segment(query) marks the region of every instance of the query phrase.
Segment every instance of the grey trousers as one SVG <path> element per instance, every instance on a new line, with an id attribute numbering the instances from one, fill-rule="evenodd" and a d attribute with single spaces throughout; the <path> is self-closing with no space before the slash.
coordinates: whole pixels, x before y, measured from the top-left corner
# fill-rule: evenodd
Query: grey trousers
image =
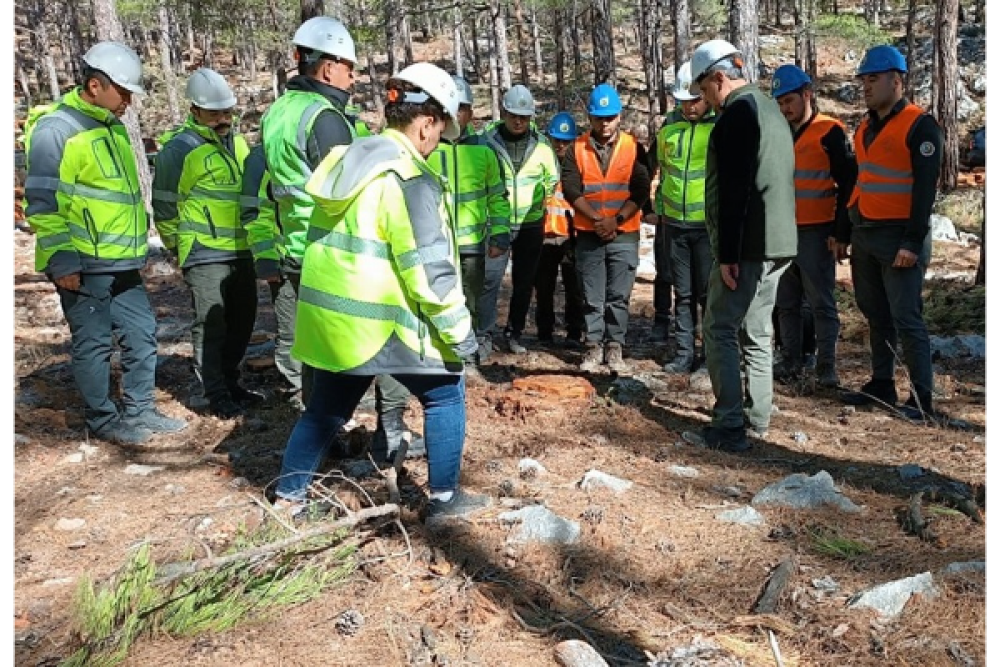
<path id="1" fill-rule="evenodd" d="M 241 259 L 226 262 L 198 265 L 183 270 L 185 281 L 191 290 L 195 316 L 192 328 L 195 373 L 202 385 L 205 397 L 212 401 L 226 398 L 231 387 L 238 384 L 239 368 L 252 334 L 257 312 L 257 297 L 256 278 L 252 259 Z"/>
<path id="2" fill-rule="evenodd" d="M 576 263 L 583 301 L 583 312 L 586 329 L 585 340 L 589 343 L 615 342 L 624 343 L 628 327 L 629 302 L 637 271 L 639 256 L 638 242 L 602 242 L 596 234 L 591 232 L 577 232 Z"/>
<path id="3" fill-rule="evenodd" d="M 294 335 L 300 274 L 283 271 L 281 284 L 269 283 L 277 322 L 277 334 L 275 350 L 275 361 L 279 371 L 296 391 L 300 390 L 302 400 L 307 406 L 312 384 L 312 369 L 291 356 L 291 349 L 294 342 Z"/>
<path id="4" fill-rule="evenodd" d="M 922 406 L 931 406 L 933 374 L 929 337 L 923 316 L 922 288 L 925 274 L 931 255 L 931 236 L 927 234 L 916 264 L 908 269 L 891 268 L 902 239 L 903 227 L 894 225 L 876 226 L 854 226 L 852 234 L 852 275 L 857 303 L 869 326 L 872 379 L 893 381 L 895 372 L 897 335 L 902 342 L 904 363 Z"/>
<path id="5" fill-rule="evenodd" d="M 471 316 L 474 325 L 478 322 L 479 312 L 479 301 L 484 289 L 486 258 L 484 254 L 469 254 L 460 256 L 463 292 L 466 300 L 466 304 Z"/>
<path id="6" fill-rule="evenodd" d="M 508 311 L 508 321 L 506 327 L 515 337 L 520 336 L 524 329 L 534 287 L 535 277 L 540 256 L 544 237 L 542 223 L 536 222 L 512 232 L 512 241 L 509 251 L 497 258 L 487 258 L 485 262 L 485 277 L 483 289 L 478 303 L 479 317 L 477 335 L 492 335 L 498 318 L 497 303 L 500 289 L 509 259 L 512 264 L 512 293 Z"/>
<path id="7" fill-rule="evenodd" d="M 835 258 L 826 245 L 827 238 L 833 235 L 833 223 L 798 227 L 798 253 L 795 261 L 783 275 L 780 281 L 776 301 L 784 359 L 800 365 L 803 351 L 803 296 L 808 300 L 815 323 L 818 368 L 835 368 L 837 342 L 840 330 L 840 323 L 835 297 Z"/>
<path id="8" fill-rule="evenodd" d="M 715 399 L 712 415 L 712 427 L 733 429 L 745 427 L 745 418 L 754 427 L 765 428 L 769 425 L 773 399 L 772 354 L 772 315 L 778 283 L 791 260 L 740 262 L 736 290 L 730 290 L 722 280 L 719 265 L 715 262 L 709 277 L 707 305 L 704 323 L 704 337 L 706 360 Z"/>
<path id="9" fill-rule="evenodd" d="M 132 270 L 115 273 L 81 275 L 81 287 L 77 292 L 56 288 L 72 335 L 72 367 L 75 381 L 85 403 L 85 419 L 90 431 L 95 432 L 119 419 L 119 411 L 110 394 L 110 381 L 113 338 L 117 338 L 121 351 L 122 375 L 122 407 L 125 415 L 138 415 L 153 406 L 157 347 L 155 319 L 139 271 Z"/>

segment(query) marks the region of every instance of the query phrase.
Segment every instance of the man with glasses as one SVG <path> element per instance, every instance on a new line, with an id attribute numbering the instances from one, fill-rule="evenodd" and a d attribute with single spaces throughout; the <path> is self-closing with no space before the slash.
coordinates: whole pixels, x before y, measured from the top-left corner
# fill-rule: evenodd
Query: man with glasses
<path id="1" fill-rule="evenodd" d="M 307 403 L 311 379 L 309 370 L 291 356 L 302 261 L 308 235 L 308 222 L 315 204 L 303 189 L 314 169 L 334 146 L 351 144 L 357 131 L 344 112 L 355 80 L 354 68 L 357 61 L 354 42 L 346 27 L 335 19 L 321 16 L 309 19 L 298 28 L 293 38 L 298 64 L 298 75 L 289 80 L 286 90 L 263 115 L 261 133 L 266 161 L 281 228 L 270 228 L 280 259 L 255 254 L 256 275 L 270 284 L 279 327 L 275 353 L 278 369 L 301 397 L 295 396 L 292 400 L 301 407 Z M 266 248 L 263 241 L 256 246 Z"/>
<path id="2" fill-rule="evenodd" d="M 795 159 L 792 138 L 777 103 L 743 78 L 743 55 L 725 40 L 712 40 L 699 46 L 691 58 L 691 94 L 699 94 L 720 114 L 709 139 L 706 175 L 706 220 L 714 263 L 709 279 L 704 330 L 706 361 L 715 398 L 711 424 L 700 433 L 687 432 L 682 436 L 688 441 L 731 453 L 749 450 L 746 427 L 759 437 L 769 428 L 773 399 L 771 317 L 779 279 L 797 253 L 794 172 Z"/>
<path id="3" fill-rule="evenodd" d="M 241 414 L 244 407 L 262 400 L 262 396 L 239 385 L 240 365 L 254 327 L 257 307 L 256 281 L 246 233 L 240 222 L 240 201 L 243 164 L 250 150 L 245 139 L 233 129 L 233 111 L 237 100 L 226 80 L 215 71 L 203 67 L 192 74 L 186 87 L 191 111 L 185 123 L 160 139 L 163 146 L 156 159 L 153 198 L 154 219 L 165 246 L 175 253 L 192 294 L 195 314 L 192 330 L 195 371 L 212 414 L 227 419 Z"/>

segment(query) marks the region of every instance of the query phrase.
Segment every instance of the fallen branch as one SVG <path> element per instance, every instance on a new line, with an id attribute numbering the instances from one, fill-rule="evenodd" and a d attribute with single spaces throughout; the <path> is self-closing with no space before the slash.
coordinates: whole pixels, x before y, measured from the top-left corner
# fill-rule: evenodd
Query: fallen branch
<path id="1" fill-rule="evenodd" d="M 169 584 L 186 577 L 205 570 L 222 567 L 245 560 L 258 558 L 276 553 L 309 539 L 335 532 L 344 528 L 348 528 L 369 520 L 386 516 L 399 516 L 399 507 L 393 503 L 360 510 L 334 522 L 322 525 L 310 530 L 302 532 L 280 541 L 263 545 L 237 553 L 215 558 L 207 558 L 185 563 L 171 563 L 160 568 L 161 574 L 167 572 L 153 583 L 160 586 Z"/>
<path id="2" fill-rule="evenodd" d="M 976 523 L 981 525 L 986 523 L 979 506 L 975 500 L 952 493 L 950 493 L 936 489 L 928 492 L 928 501 L 940 503 L 949 507 L 952 507 L 967 516 Z"/>
<path id="3" fill-rule="evenodd" d="M 919 492 L 912 495 L 906 509 L 898 511 L 898 517 L 902 528 L 907 532 L 917 536 L 922 540 L 931 543 L 939 543 L 939 538 L 931 528 L 929 523 L 924 517 L 922 512 L 923 492 Z"/>
<path id="4" fill-rule="evenodd" d="M 754 609 L 754 614 L 775 614 L 779 599 L 790 578 L 796 567 L 795 557 L 788 557 L 779 564 L 772 572 L 766 585 L 765 590 Z"/>
<path id="5" fill-rule="evenodd" d="M 792 623 L 783 619 L 775 614 L 766 613 L 762 614 L 747 615 L 735 617 L 730 623 L 732 626 L 747 627 L 757 627 L 773 631 L 780 634 L 792 635 L 797 631 L 797 627 Z"/>

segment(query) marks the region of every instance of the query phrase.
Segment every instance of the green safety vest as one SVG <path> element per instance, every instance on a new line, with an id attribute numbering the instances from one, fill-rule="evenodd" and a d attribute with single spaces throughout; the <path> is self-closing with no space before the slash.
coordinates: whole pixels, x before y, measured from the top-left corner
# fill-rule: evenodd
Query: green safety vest
<path id="1" fill-rule="evenodd" d="M 259 144 L 252 148 L 244 164 L 241 206 L 241 221 L 246 232 L 247 241 L 255 261 L 268 260 L 279 262 L 284 252 L 284 242 L 276 212 L 276 205 L 269 193 L 270 175 L 267 171 L 263 145 Z"/>
<path id="2" fill-rule="evenodd" d="M 351 145 L 335 147 L 315 171 L 306 188 L 317 204 L 310 228 L 299 288 L 293 356 L 310 366 L 336 372 L 364 375 L 387 373 L 460 373 L 463 365 L 453 346 L 474 341 L 474 330 L 462 290 L 459 259 L 454 234 L 443 197 L 444 185 L 404 134 L 390 129 L 377 136 L 360 139 Z"/>
<path id="3" fill-rule="evenodd" d="M 545 137 L 531 130 L 525 159 L 520 168 L 515 174 L 513 162 L 507 152 L 503 140 L 499 135 L 499 128 L 495 126 L 479 135 L 479 141 L 491 147 L 499 157 L 503 172 L 510 208 L 509 228 L 515 231 L 523 225 L 542 224 L 545 212 L 545 201 L 553 195 L 561 176 L 559 163 L 554 151 Z"/>
<path id="4" fill-rule="evenodd" d="M 303 257 L 309 220 L 315 203 L 305 192 L 305 186 L 312 174 L 313 168 L 308 162 L 306 142 L 317 116 L 324 110 L 331 110 L 344 116 L 327 98 L 317 93 L 293 90 L 288 90 L 275 101 L 262 118 L 261 134 L 274 198 L 277 203 L 278 214 L 283 224 L 286 254 L 296 259 Z M 344 117 L 353 137 L 356 132 L 355 126 Z"/>
<path id="5" fill-rule="evenodd" d="M 214 130 L 198 123 L 190 115 L 183 125 L 162 135 L 159 140 L 162 147 L 156 158 L 153 199 L 157 228 L 166 247 L 177 250 L 180 266 L 185 267 L 233 259 L 250 254 L 247 235 L 240 221 L 243 164 L 250 150 L 243 135 L 234 134 L 232 154 Z M 161 217 L 164 210 L 176 214 L 172 217 Z"/>
<path id="6" fill-rule="evenodd" d="M 660 177 L 660 182 L 655 199 L 655 212 L 674 222 L 705 225 L 705 181 L 709 139 L 717 117 L 711 112 L 696 123 L 686 119 L 679 108 L 675 108 L 667 117 L 656 137 Z"/>
<path id="7" fill-rule="evenodd" d="M 66 94 L 60 102 L 33 111 L 25 128 L 27 175 L 25 183 L 26 217 L 36 235 L 35 269 L 60 277 L 78 272 L 93 273 L 141 268 L 146 262 L 148 221 L 139 181 L 136 158 L 125 127 L 111 112 L 85 102 L 78 88 Z"/>
<path id="8" fill-rule="evenodd" d="M 509 234 L 510 205 L 507 199 L 506 192 L 497 157 L 489 147 L 477 142 L 474 137 L 467 137 L 455 143 L 442 141 L 426 160 L 446 181 L 448 189 L 446 199 L 451 217 L 454 223 L 457 242 L 462 254 L 484 254 L 487 235 L 491 238 Z"/>

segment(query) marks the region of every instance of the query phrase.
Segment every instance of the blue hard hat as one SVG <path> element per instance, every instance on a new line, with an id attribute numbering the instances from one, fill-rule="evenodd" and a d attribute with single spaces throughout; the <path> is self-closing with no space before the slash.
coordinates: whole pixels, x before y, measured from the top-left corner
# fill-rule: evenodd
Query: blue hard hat
<path id="1" fill-rule="evenodd" d="M 774 73 L 772 80 L 771 89 L 773 98 L 777 99 L 786 94 L 797 91 L 811 83 L 811 78 L 800 68 L 791 64 L 787 64 L 779 67 Z"/>
<path id="2" fill-rule="evenodd" d="M 621 113 L 622 107 L 620 98 L 616 90 L 609 84 L 604 83 L 595 87 L 590 96 L 588 103 L 588 113 L 593 116 L 600 117 L 611 117 Z"/>
<path id="3" fill-rule="evenodd" d="M 578 134 L 575 121 L 571 114 L 567 112 L 559 112 L 550 120 L 547 132 L 550 137 L 561 140 L 570 141 L 575 140 Z"/>
<path id="4" fill-rule="evenodd" d="M 908 71 L 905 57 L 894 47 L 887 44 L 873 47 L 867 51 L 858 69 L 857 76 L 880 73 L 894 70 L 903 73 Z"/>

